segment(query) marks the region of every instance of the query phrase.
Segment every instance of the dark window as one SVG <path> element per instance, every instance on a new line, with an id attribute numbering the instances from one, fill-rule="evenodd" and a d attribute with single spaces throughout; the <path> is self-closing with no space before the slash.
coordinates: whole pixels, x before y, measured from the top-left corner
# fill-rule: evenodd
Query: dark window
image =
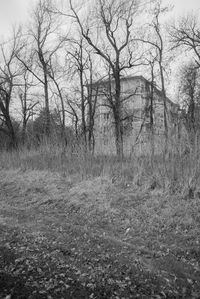
<path id="1" fill-rule="evenodd" d="M 109 120 L 109 113 L 103 113 L 103 116 L 104 120 Z"/>
<path id="2" fill-rule="evenodd" d="M 141 84 L 140 88 L 141 92 L 145 92 L 145 85 L 143 84 Z"/>
<path id="3" fill-rule="evenodd" d="M 104 126 L 103 128 L 103 132 L 105 135 L 108 131 L 109 130 L 107 126 Z"/>
<path id="4" fill-rule="evenodd" d="M 151 124 L 150 123 L 146 123 L 145 125 L 145 129 L 148 133 L 149 132 L 151 128 Z"/>
<path id="5" fill-rule="evenodd" d="M 133 121 L 137 121 L 141 120 L 142 114 L 142 110 L 138 108 L 139 109 L 134 109 L 133 112 Z"/>
<path id="6" fill-rule="evenodd" d="M 103 141 L 104 145 L 108 145 L 108 139 L 103 138 L 105 139 Z"/>

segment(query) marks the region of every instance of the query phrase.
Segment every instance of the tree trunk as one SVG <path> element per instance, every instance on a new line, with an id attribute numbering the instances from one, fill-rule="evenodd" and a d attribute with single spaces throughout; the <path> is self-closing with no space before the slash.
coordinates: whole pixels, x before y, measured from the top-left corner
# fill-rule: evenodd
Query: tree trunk
<path id="1" fill-rule="evenodd" d="M 8 116 L 6 120 L 6 124 L 9 131 L 10 141 L 10 143 L 9 148 L 12 149 L 16 149 L 18 145 L 18 144 L 15 132 L 13 127 L 12 122 L 9 116 Z"/>
<path id="2" fill-rule="evenodd" d="M 97 98 L 98 92 L 98 87 L 97 89 L 95 97 L 94 95 L 94 99 L 93 101 L 92 90 L 88 91 L 88 119 L 89 117 L 88 124 L 88 147 L 90 152 L 93 153 L 94 153 L 94 148 L 95 144 L 94 139 L 94 119 L 96 107 Z M 93 84 L 91 83 L 90 83 L 91 85 Z M 92 80 L 91 81 L 92 83 Z"/>
<path id="3" fill-rule="evenodd" d="M 113 112 L 114 116 L 115 124 L 115 136 L 116 148 L 116 152 L 119 159 L 123 158 L 123 126 L 121 120 L 121 87 L 120 74 L 119 67 L 116 67 L 115 74 L 114 72 L 115 84 L 115 102 L 114 104 L 115 108 Z M 118 59 L 116 59 L 116 65 L 118 66 L 119 64 Z"/>
<path id="4" fill-rule="evenodd" d="M 26 86 L 25 89 L 24 98 L 22 93 L 21 97 L 21 101 L 23 114 L 22 132 L 22 143 L 24 146 L 26 138 L 26 133 L 27 117 L 27 99 Z"/>
<path id="5" fill-rule="evenodd" d="M 22 143 L 24 146 L 26 139 L 26 120 L 24 115 L 23 119 L 22 130 Z"/>
<path id="6" fill-rule="evenodd" d="M 55 79 L 53 79 L 59 94 L 60 99 L 61 103 L 62 115 L 62 130 L 61 135 L 62 133 L 62 139 L 64 143 L 64 147 L 67 147 L 67 143 L 68 143 L 66 134 L 65 129 L 65 107 L 63 98 L 62 93 L 60 89 L 58 84 Z"/>
<path id="7" fill-rule="evenodd" d="M 162 88 L 163 104 L 164 112 L 163 110 L 164 122 L 164 151 L 166 155 L 168 148 L 168 131 L 167 114 L 167 103 L 165 87 L 163 71 L 162 62 L 162 58 L 160 64 L 159 62 L 160 68 L 161 84 Z"/>
<path id="8" fill-rule="evenodd" d="M 43 67 L 44 73 L 44 88 L 45 102 L 46 118 L 46 129 L 45 127 L 47 137 L 51 136 L 50 135 L 50 113 L 49 104 L 48 87 L 48 82 L 46 66 Z"/>
<path id="9" fill-rule="evenodd" d="M 191 99 L 190 104 L 188 110 L 188 116 L 189 120 L 188 118 L 189 125 L 188 126 L 189 128 L 190 142 L 193 149 L 195 146 L 195 137 L 196 133 L 195 126 L 195 107 L 194 96 L 195 95 L 191 94 Z"/>
<path id="10" fill-rule="evenodd" d="M 90 152 L 93 153 L 94 151 L 94 132 L 93 134 L 94 121 L 90 120 L 88 131 L 88 147 Z"/>
<path id="11" fill-rule="evenodd" d="M 86 151 L 87 148 L 87 140 L 86 129 L 85 112 L 85 106 L 84 91 L 83 74 L 83 70 L 81 66 L 80 71 L 80 79 L 81 95 L 81 112 L 82 126 L 82 130 L 84 141 L 84 145 Z"/>
<path id="12" fill-rule="evenodd" d="M 116 121 L 115 127 L 115 131 L 116 147 L 116 152 L 119 159 L 123 158 L 123 134 L 121 129 L 120 122 L 118 120 L 114 120 Z"/>
<path id="13" fill-rule="evenodd" d="M 115 131 L 115 135 L 116 153 L 118 158 L 122 159 L 123 157 L 123 129 L 121 124 L 121 120 L 119 111 L 119 107 L 115 108 L 113 112 L 114 116 Z"/>
<path id="14" fill-rule="evenodd" d="M 151 135 L 150 133 L 151 151 L 151 165 L 153 166 L 154 157 L 155 151 L 154 128 L 154 114 L 153 116 L 154 110 L 154 106 L 153 108 L 154 100 L 154 74 L 153 65 L 151 71 L 151 76 L 150 93 L 150 129 Z"/>

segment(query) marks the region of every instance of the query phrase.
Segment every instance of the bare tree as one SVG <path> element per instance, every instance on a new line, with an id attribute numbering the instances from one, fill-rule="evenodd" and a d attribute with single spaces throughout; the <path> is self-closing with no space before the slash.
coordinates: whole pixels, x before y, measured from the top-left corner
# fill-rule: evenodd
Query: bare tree
<path id="1" fill-rule="evenodd" d="M 89 57 L 89 78 L 87 86 L 87 102 L 88 110 L 87 117 L 87 121 L 88 141 L 89 152 L 94 152 L 95 144 L 94 130 L 95 120 L 95 114 L 97 105 L 98 93 L 98 84 L 96 84 L 96 89 L 94 90 L 93 85 L 94 81 L 93 78 L 93 64 L 90 54 Z"/>
<path id="2" fill-rule="evenodd" d="M 75 92 L 76 96 L 74 100 L 70 102 L 70 108 L 72 109 L 72 106 L 77 109 L 76 114 L 71 110 L 74 115 L 75 123 L 77 125 L 80 118 L 81 123 L 80 126 L 80 133 L 83 137 L 85 149 L 91 152 L 95 151 L 94 150 L 94 120 L 96 108 L 97 98 L 97 93 L 95 97 L 94 96 L 93 89 L 94 77 L 97 81 L 98 73 L 93 67 L 94 65 L 94 55 L 82 36 L 79 33 L 79 38 L 73 39 L 70 40 L 69 48 L 66 51 L 66 58 L 67 66 L 69 70 L 69 74 L 73 79 L 77 78 L 76 82 L 74 82 L 75 86 Z M 71 104 L 75 99 L 78 103 Z M 80 117 L 77 115 L 80 114 Z"/>
<path id="3" fill-rule="evenodd" d="M 163 99 L 163 105 L 164 109 L 163 113 L 164 117 L 164 133 L 166 142 L 167 142 L 168 136 L 168 131 L 167 110 L 167 100 L 165 84 L 164 70 L 165 72 L 164 63 L 164 53 L 165 49 L 164 44 L 164 35 L 162 31 L 162 27 L 161 25 L 160 18 L 163 13 L 168 12 L 170 8 L 168 7 L 162 7 L 162 3 L 161 0 L 159 0 L 156 4 L 156 6 L 153 11 L 153 19 L 150 25 L 149 30 L 147 30 L 149 38 L 141 38 L 137 39 L 146 44 L 150 45 L 151 48 L 155 50 L 156 54 L 155 57 L 157 58 L 152 61 L 153 65 L 152 66 L 157 62 L 159 69 L 161 88 Z M 152 34 L 149 33 L 151 32 Z"/>
<path id="4" fill-rule="evenodd" d="M 28 59 L 24 59 L 21 54 L 21 56 L 17 54 L 17 58 L 36 79 L 42 84 L 44 92 L 45 103 L 46 119 L 46 135 L 48 136 L 50 133 L 50 124 L 49 83 L 49 75 L 51 67 L 51 60 L 53 56 L 58 50 L 61 46 L 64 40 L 58 40 L 56 32 L 59 26 L 56 16 L 52 13 L 52 5 L 51 0 L 39 0 L 33 12 L 32 19 L 33 20 L 32 25 L 29 29 L 29 34 L 30 38 L 29 42 L 31 45 L 31 47 Z M 22 46 L 27 50 L 27 44 Z"/>
<path id="5" fill-rule="evenodd" d="M 199 102 L 200 94 L 200 81 L 199 77 L 200 73 L 199 71 L 198 64 L 196 64 L 192 62 L 185 66 L 181 68 L 180 72 L 179 89 L 179 100 L 183 110 L 183 114 L 186 127 L 188 132 L 190 136 L 191 143 L 194 144 L 194 139 L 196 135 L 196 134 L 200 129 L 200 100 Z"/>
<path id="6" fill-rule="evenodd" d="M 65 103 L 64 96 L 65 98 L 65 93 L 63 89 L 62 82 L 59 81 L 63 81 L 64 72 L 62 69 L 61 65 L 60 65 L 56 55 L 55 54 L 54 63 L 50 58 L 49 64 L 49 68 L 48 73 L 49 77 L 53 82 L 56 88 L 56 90 L 52 92 L 59 98 L 60 102 L 61 109 L 58 108 L 58 109 L 61 113 L 61 127 L 62 133 L 61 131 L 62 137 L 63 142 L 64 140 L 64 146 L 67 146 L 67 142 L 66 129 L 66 114 Z"/>
<path id="7" fill-rule="evenodd" d="M 197 127 L 197 120 L 199 111 L 198 98 L 197 93 L 199 93 L 199 87 L 198 89 L 199 81 L 199 72 L 198 68 L 200 68 L 200 29 L 199 14 L 192 13 L 185 16 L 179 18 L 178 22 L 171 26 L 169 33 L 171 38 L 172 48 L 176 50 L 180 50 L 180 54 L 185 54 L 190 57 L 192 63 L 182 68 L 181 73 L 179 85 L 179 95 L 184 109 L 183 110 L 182 117 L 185 121 L 186 127 L 189 133 L 191 142 L 194 143 L 194 137 L 196 133 Z"/>
<path id="8" fill-rule="evenodd" d="M 68 63 L 68 67 L 70 68 L 71 72 L 71 76 L 75 77 L 77 73 L 79 83 L 78 85 L 77 92 L 80 88 L 80 101 L 81 123 L 81 129 L 83 137 L 85 149 L 87 148 L 87 133 L 86 112 L 86 100 L 84 79 L 85 75 L 85 69 L 87 68 L 86 63 L 87 65 L 87 58 L 83 43 L 84 43 L 82 36 L 80 39 L 71 39 L 70 44 L 70 48 L 72 49 L 68 49 L 66 55 L 66 59 Z"/>
<path id="9" fill-rule="evenodd" d="M 150 128 L 149 126 L 150 131 L 151 151 L 152 162 L 153 162 L 155 146 L 155 141 L 154 143 L 155 135 L 155 129 L 154 131 L 155 121 L 154 116 L 155 104 L 154 91 L 156 83 L 155 84 L 156 73 L 155 75 L 156 71 L 155 70 L 157 62 L 157 54 L 151 51 L 149 53 L 149 57 L 146 58 L 146 60 L 150 70 L 150 84 L 148 87 L 148 104 L 147 111 L 149 118 L 149 122 Z"/>
<path id="10" fill-rule="evenodd" d="M 28 69 L 24 69 L 24 73 L 22 75 L 23 82 L 22 82 L 20 87 L 19 90 L 19 96 L 21 105 L 22 121 L 22 143 L 24 144 L 26 140 L 26 135 L 27 125 L 30 118 L 34 116 L 34 109 L 39 103 L 38 101 L 34 101 L 31 94 L 29 94 L 30 89 L 34 86 L 32 79 L 28 78 L 30 77 L 30 73 L 26 70 Z"/>
<path id="11" fill-rule="evenodd" d="M 13 125 L 10 109 L 11 104 L 13 97 L 15 87 L 19 85 L 18 79 L 22 72 L 18 64 L 15 56 L 15 52 L 19 49 L 19 38 L 21 34 L 20 28 L 18 31 L 13 30 L 13 36 L 11 41 L 7 43 L 2 44 L 0 47 L 0 105 L 0 113 L 1 123 L 0 130 L 7 135 L 10 139 L 10 146 L 14 149 L 17 145 L 17 140 L 15 132 Z"/>
<path id="12" fill-rule="evenodd" d="M 200 33 L 199 35 L 200 29 L 200 24 L 199 20 L 198 15 L 191 14 L 181 18 L 178 23 L 179 24 L 171 26 L 170 34 L 173 47 L 171 48 L 179 48 L 181 47 L 187 50 L 193 54 L 194 59 L 196 63 L 200 68 Z"/>
<path id="13" fill-rule="evenodd" d="M 81 31 L 83 37 L 93 49 L 96 54 L 107 64 L 112 72 L 112 76 L 114 81 L 114 90 L 111 102 L 115 125 L 115 132 L 116 150 L 119 157 L 123 157 L 123 127 L 121 119 L 122 115 L 121 88 L 121 76 L 124 71 L 132 68 L 140 64 L 141 55 L 138 57 L 133 55 L 134 42 L 131 33 L 133 26 L 134 17 L 135 17 L 138 10 L 138 4 L 136 0 L 116 0 L 118 1 L 111 0 L 107 1 L 105 0 L 96 0 L 96 18 L 93 14 L 93 26 L 88 22 L 84 22 L 88 25 L 85 27 L 73 5 L 71 0 L 70 1 L 70 6 L 72 11 Z"/>
<path id="14" fill-rule="evenodd" d="M 69 108 L 69 109 L 64 110 L 71 116 L 72 120 L 72 124 L 74 127 L 75 134 L 76 138 L 76 140 L 78 140 L 79 132 L 78 128 L 79 120 L 78 109 L 77 105 L 77 101 L 75 100 L 74 100 L 67 98 L 67 104 Z"/>

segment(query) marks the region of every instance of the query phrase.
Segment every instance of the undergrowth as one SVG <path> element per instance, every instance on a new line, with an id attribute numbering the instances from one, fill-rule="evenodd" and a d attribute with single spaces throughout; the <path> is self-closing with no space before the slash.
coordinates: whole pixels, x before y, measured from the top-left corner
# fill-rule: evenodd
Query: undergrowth
<path id="1" fill-rule="evenodd" d="M 200 216 L 199 175 L 199 159 L 196 153 L 182 154 L 174 152 L 152 156 L 148 155 L 133 156 L 119 160 L 115 156 L 91 155 L 82 151 L 73 152 L 69 150 L 63 151 L 59 148 L 46 146 L 33 150 L 27 150 L 23 149 L 11 152 L 2 152 L 0 156 L 0 189 L 1 203 L 0 224 L 8 227 L 13 226 L 20 230 L 20 242 L 10 247 L 17 253 L 23 252 L 26 247 L 31 251 L 30 258 L 32 260 L 32 240 L 28 240 L 29 235 L 35 240 L 42 235 L 44 246 L 37 248 L 36 258 L 32 267 L 37 270 L 39 265 L 39 272 L 43 277 L 29 276 L 28 269 L 24 270 L 25 262 L 19 270 L 25 273 L 25 278 L 29 277 L 31 284 L 42 280 L 45 284 L 36 288 L 51 293 L 54 298 L 63 298 L 56 295 L 55 286 L 52 282 L 52 274 L 45 269 L 46 256 L 54 257 L 56 249 L 62 257 L 59 261 L 57 253 L 54 260 L 58 266 L 57 277 L 60 272 L 60 262 L 68 266 L 67 276 L 72 277 L 71 281 L 83 286 L 87 292 L 84 298 L 89 298 L 88 293 L 95 298 L 137 298 L 136 293 L 141 298 L 199 298 L 199 264 L 200 260 L 199 243 Z M 68 294 L 68 298 L 81 298 L 70 294 L 71 290 L 77 290 L 77 286 L 72 285 L 65 277 L 60 280 L 68 283 L 65 292 L 58 286 L 59 291 L 63 294 Z M 108 281 L 112 280 L 113 286 L 109 294 L 99 296 L 99 284 L 105 283 L 102 288 L 106 292 L 110 291 Z M 44 253 L 44 265 L 40 263 L 40 252 Z M 46 287 L 46 279 L 48 273 L 50 289 Z M 121 278 L 124 265 L 128 267 L 124 274 Z M 8 251 L 5 244 L 3 259 Z M 14 262 L 9 273 L 17 266 Z M 87 285 L 92 286 L 91 290 L 86 289 Z M 49 265 L 55 268 L 51 260 Z M 113 272 L 118 274 L 113 279 Z M 126 280 L 130 278 L 130 286 Z M 135 276 L 140 278 L 137 283 Z M 43 249 L 49 247 L 48 252 Z M 5 287 L 6 293 L 9 288 Z"/>
<path id="2" fill-rule="evenodd" d="M 96 177 L 109 177 L 113 183 L 117 182 L 119 184 L 126 185 L 133 184 L 140 188 L 160 189 L 164 192 L 168 192 L 171 194 L 180 194 L 187 198 L 192 198 L 195 196 L 200 196 L 200 192 L 198 188 L 200 181 L 200 159 L 198 149 L 185 153 L 173 148 L 165 154 L 161 151 L 152 157 L 149 152 L 138 155 L 133 153 L 130 157 L 124 157 L 122 161 L 113 155 L 94 155 L 86 152 L 80 148 L 72 151 L 70 147 L 64 150 L 56 146 L 51 146 L 46 144 L 41 146 L 36 149 L 27 150 L 25 147 L 11 152 L 2 151 L 0 157 L 0 167 L 3 169 L 21 169 L 22 171 L 31 170 L 45 170 L 53 172 L 57 172 L 64 176 L 74 176 L 79 180 L 83 180 Z"/>

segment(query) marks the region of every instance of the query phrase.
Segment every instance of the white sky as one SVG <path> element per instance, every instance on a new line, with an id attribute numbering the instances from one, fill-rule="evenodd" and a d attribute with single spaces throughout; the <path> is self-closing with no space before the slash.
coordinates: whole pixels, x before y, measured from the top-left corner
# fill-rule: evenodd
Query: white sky
<path id="1" fill-rule="evenodd" d="M 0 39 L 4 38 L 5 39 L 6 39 L 13 25 L 15 26 L 20 22 L 27 20 L 28 16 L 28 12 L 30 9 L 31 5 L 33 5 L 36 0 L 0 0 Z"/>
<path id="2" fill-rule="evenodd" d="M 0 40 L 3 36 L 6 40 L 6 38 L 12 26 L 12 23 L 16 25 L 19 21 L 23 21 L 27 20 L 28 16 L 28 12 L 30 8 L 37 0 L 0 0 Z M 173 14 L 177 16 L 180 14 L 186 13 L 192 10 L 196 12 L 199 8 L 200 11 L 200 0 L 163 0 L 163 4 L 170 3 L 175 6 L 174 7 Z"/>
<path id="3" fill-rule="evenodd" d="M 174 5 L 174 10 L 173 10 L 176 16 L 177 15 L 182 14 L 193 11 L 196 12 L 199 8 L 200 10 L 200 1 L 198 0 L 163 0 L 163 3 L 169 3 L 173 5 Z"/>

